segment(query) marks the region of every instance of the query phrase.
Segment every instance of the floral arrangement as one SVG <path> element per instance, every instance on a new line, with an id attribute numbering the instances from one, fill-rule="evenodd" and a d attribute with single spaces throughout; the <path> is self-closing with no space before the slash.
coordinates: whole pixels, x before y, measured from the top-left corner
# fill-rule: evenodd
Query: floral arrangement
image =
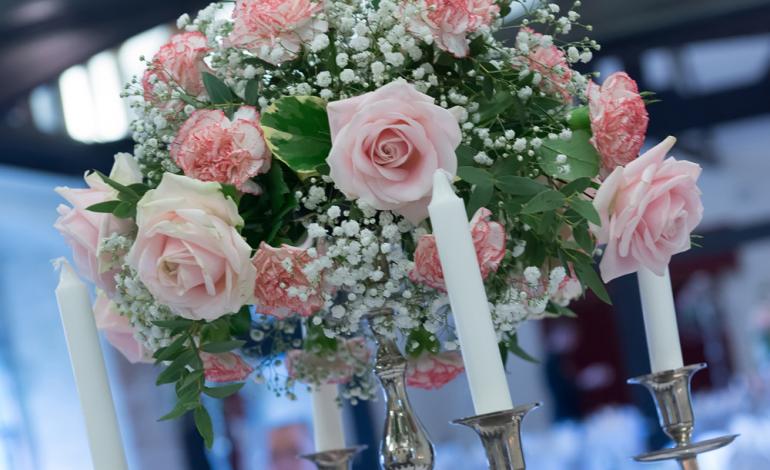
<path id="1" fill-rule="evenodd" d="M 138 118 L 132 123 L 135 153 L 116 155 L 112 174 L 88 173 L 86 189 L 57 189 L 70 204 L 60 206 L 56 226 L 72 246 L 76 265 L 99 289 L 94 311 L 109 340 L 131 360 L 164 364 L 157 384 L 174 383 L 179 402 L 165 419 L 193 411 L 199 428 L 210 444 L 211 428 L 200 394 L 221 398 L 236 392 L 250 376 L 291 397 L 296 383 L 344 383 L 344 398 L 356 401 L 374 395 L 364 317 L 375 308 L 394 311 L 377 327 L 403 340 L 409 360 L 408 384 L 429 389 L 443 385 L 463 370 L 427 209 L 435 170 L 447 171 L 465 202 L 502 352 L 529 358 L 517 344 L 517 327 L 526 320 L 573 314 L 567 306 L 588 288 L 610 301 L 592 263 L 597 241 L 607 245 L 602 270 L 606 281 L 643 265 L 657 270 L 674 253 L 689 248 L 689 234 L 703 212 L 692 190 L 699 169 L 693 164 L 664 159 L 672 141 L 667 141 L 637 159 L 648 125 L 644 97 L 626 74 L 616 73 L 599 86 L 572 66 L 590 61 L 599 44 L 587 38 L 570 43 L 561 39 L 581 26 L 578 1 L 565 13 L 555 4 L 544 4 L 509 22 L 510 0 L 387 0 L 360 2 L 337 0 L 239 0 L 209 5 L 194 18 L 179 17 L 179 32 L 148 61 L 146 74 L 126 87 Z"/>

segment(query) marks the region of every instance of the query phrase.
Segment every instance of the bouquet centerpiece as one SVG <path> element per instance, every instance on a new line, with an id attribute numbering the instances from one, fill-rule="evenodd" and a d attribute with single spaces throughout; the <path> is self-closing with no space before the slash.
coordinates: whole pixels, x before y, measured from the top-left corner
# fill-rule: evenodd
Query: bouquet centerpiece
<path id="1" fill-rule="evenodd" d="M 525 320 L 572 314 L 568 305 L 588 288 L 605 301 L 610 300 L 593 265 L 597 241 L 607 246 L 601 266 L 605 281 L 643 267 L 662 273 L 671 255 L 689 248 L 689 234 L 703 213 L 694 183 L 700 169 L 694 164 L 664 158 L 674 141 L 667 140 L 637 159 L 647 128 L 645 97 L 626 73 L 613 74 L 600 87 L 572 66 L 589 62 L 599 45 L 589 38 L 567 41 L 581 25 L 577 2 L 565 13 L 555 4 L 541 4 L 516 20 L 505 21 L 517 3 L 504 0 L 388 0 L 357 2 L 341 0 L 239 0 L 210 4 L 193 19 L 183 14 L 178 33 L 147 62 L 147 72 L 127 85 L 126 94 L 137 116 L 131 126 L 136 144 L 133 154 L 117 154 L 111 174 L 87 173 L 85 189 L 57 189 L 70 204 L 60 206 L 56 226 L 72 246 L 76 266 L 99 288 L 94 311 L 109 340 L 131 361 L 153 361 L 164 366 L 157 384 L 174 383 L 179 402 L 165 419 L 192 411 L 209 445 L 211 432 L 201 394 L 222 398 L 238 391 L 249 376 L 291 397 L 296 383 L 342 383 L 344 398 L 354 401 L 373 397 L 370 357 L 362 321 L 372 309 L 392 309 L 379 328 L 403 341 L 409 361 L 408 384 L 429 389 L 442 386 L 463 370 L 434 238 L 427 217 L 434 171 L 445 170 L 466 202 L 475 247 L 502 353 L 530 358 L 518 345 L 516 329 Z"/>

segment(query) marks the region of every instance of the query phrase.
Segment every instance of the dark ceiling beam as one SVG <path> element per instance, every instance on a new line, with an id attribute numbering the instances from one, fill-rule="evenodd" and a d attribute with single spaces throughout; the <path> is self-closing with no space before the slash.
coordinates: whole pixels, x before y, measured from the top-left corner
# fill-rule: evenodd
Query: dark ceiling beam
<path id="1" fill-rule="evenodd" d="M 174 20 L 182 11 L 194 11 L 208 2 L 196 0 L 172 0 L 156 1 L 143 0 L 130 2 L 103 2 L 92 11 L 56 16 L 38 23 L 17 26 L 18 37 L 0 27 L 0 84 L 0 109 L 7 108 L 30 92 L 34 87 L 53 80 L 68 67 L 85 61 L 97 53 L 116 46 L 133 35 L 158 25 Z"/>

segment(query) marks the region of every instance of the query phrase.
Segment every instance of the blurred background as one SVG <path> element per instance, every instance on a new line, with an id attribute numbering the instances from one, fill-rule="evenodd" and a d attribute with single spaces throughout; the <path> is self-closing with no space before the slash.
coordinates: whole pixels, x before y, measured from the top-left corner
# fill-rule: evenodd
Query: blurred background
<path id="1" fill-rule="evenodd" d="M 707 361 L 710 367 L 695 377 L 697 437 L 742 433 L 732 446 L 702 458 L 703 469 L 770 469 L 770 98 L 770 0 L 586 0 L 580 12 L 603 47 L 590 66 L 605 75 L 622 68 L 638 81 L 640 89 L 655 91 L 662 102 L 650 106 L 649 145 L 672 133 L 680 138 L 675 155 L 698 162 L 705 169 L 700 181 L 706 213 L 699 230 L 701 246 L 675 258 L 672 271 L 686 364 Z M 114 152 L 133 150 L 128 134 L 129 108 L 119 97 L 123 83 L 142 71 L 140 55 L 152 56 L 174 31 L 174 20 L 183 12 L 193 13 L 207 3 L 189 0 L 2 0 L 0 22 L 0 347 L 0 470 L 81 470 L 91 468 L 86 437 L 53 292 L 57 279 L 49 260 L 70 252 L 52 227 L 59 199 L 52 190 L 58 185 L 81 186 L 85 169 L 109 169 Z M 628 457 L 667 444 L 658 429 L 651 400 L 645 391 L 624 384 L 627 378 L 649 372 L 636 280 L 628 275 L 611 284 L 612 308 L 590 297 L 574 306 L 581 319 L 548 321 L 526 325 L 520 334 L 524 348 L 541 362 L 509 361 L 510 382 L 515 402 L 543 401 L 544 405 L 525 420 L 525 444 L 530 468 L 601 470 L 643 468 Z M 206 453 L 191 421 L 156 422 L 173 404 L 173 390 L 154 387 L 155 368 L 130 365 L 109 347 L 104 347 L 132 470 L 296 470 L 309 468 L 293 457 L 312 448 L 307 396 L 292 402 L 274 397 L 262 386 L 252 384 L 223 403 L 210 403 L 218 437 L 213 451 Z M 470 431 L 447 425 L 448 420 L 474 414 L 464 377 L 437 392 L 410 391 L 414 406 L 438 447 L 438 469 L 485 469 L 479 443 Z M 371 446 L 355 468 L 375 470 L 383 401 L 345 409 L 349 442 Z"/>

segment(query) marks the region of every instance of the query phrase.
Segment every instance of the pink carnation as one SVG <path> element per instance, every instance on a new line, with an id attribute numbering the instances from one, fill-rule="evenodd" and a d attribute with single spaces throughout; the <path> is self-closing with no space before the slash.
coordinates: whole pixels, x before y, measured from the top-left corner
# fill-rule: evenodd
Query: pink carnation
<path id="1" fill-rule="evenodd" d="M 461 130 L 456 118 L 447 110 L 435 104 L 433 98 L 418 91 L 410 84 L 400 79 L 383 86 L 375 91 L 351 98 L 330 103 L 327 108 L 333 145 L 327 161 L 332 179 L 337 187 L 350 198 L 360 199 L 376 209 L 395 211 L 416 224 L 427 216 L 427 207 L 430 200 L 435 169 L 443 169 L 453 176 L 458 166 L 455 151 L 461 140 Z"/>
<path id="2" fill-rule="evenodd" d="M 461 354 L 456 351 L 449 351 L 436 354 L 426 353 L 422 353 L 418 358 L 409 358 L 406 374 L 407 384 L 408 386 L 430 390 L 442 387 L 464 371 L 464 366 Z"/>
<path id="3" fill-rule="evenodd" d="M 587 92 L 589 103 L 589 111 L 593 135 L 591 142 L 601 155 L 603 171 L 607 174 L 619 166 L 624 166 L 637 157 L 643 144 L 648 124 L 648 114 L 643 99 L 639 94 L 636 82 L 625 73 L 619 72 L 613 74 L 607 78 L 601 87 L 591 81 L 588 85 Z"/>
<path id="4" fill-rule="evenodd" d="M 605 282 L 636 271 L 643 267 L 660 276 L 664 274 L 672 256 L 690 248 L 690 234 L 702 218 L 703 208 L 696 182 L 702 170 L 697 164 L 665 157 L 677 140 L 669 137 L 624 167 L 617 167 L 603 182 L 596 194 L 594 205 L 601 218 L 601 227 L 593 227 L 599 244 L 606 244 L 600 267 L 602 277 Z"/>
<path id="5" fill-rule="evenodd" d="M 286 357 L 286 367 L 290 377 L 311 384 L 319 379 L 321 383 L 334 384 L 348 383 L 357 370 L 368 368 L 371 354 L 363 338 L 353 338 L 340 341 L 336 351 L 324 354 L 320 354 L 316 352 L 298 349 L 288 351 Z"/>
<path id="6" fill-rule="evenodd" d="M 491 24 L 499 13 L 499 8 L 495 1 L 491 0 L 426 0 L 420 4 L 421 10 L 418 14 L 414 15 L 409 14 L 409 29 L 414 34 L 422 36 L 428 34 L 432 36 L 437 46 L 459 58 L 469 55 L 468 35 Z"/>
<path id="7" fill-rule="evenodd" d="M 114 347 L 131 363 L 149 363 L 153 362 L 150 352 L 145 349 L 136 339 L 134 335 L 135 330 L 130 324 L 128 318 L 120 314 L 117 310 L 115 303 L 110 300 L 104 292 L 100 290 L 97 295 L 93 308 L 96 325 L 98 329 L 104 333 L 107 340 Z"/>
<path id="8" fill-rule="evenodd" d="M 237 0 L 233 15 L 234 22 L 233 30 L 226 40 L 226 46 L 242 47 L 250 50 L 263 60 L 274 65 L 298 58 L 302 45 L 311 43 L 315 35 L 326 32 L 328 27 L 326 21 L 316 18 L 317 14 L 323 10 L 323 2 L 308 0 Z"/>
<path id="9" fill-rule="evenodd" d="M 571 81 L 573 72 L 570 67 L 564 52 L 553 44 L 543 45 L 544 36 L 527 27 L 522 27 L 516 41 L 527 45 L 529 52 L 524 64 L 530 71 L 538 73 L 542 78 L 540 84 L 541 89 L 547 93 L 559 96 L 566 104 L 573 100 L 568 88 Z"/>
<path id="10" fill-rule="evenodd" d="M 195 111 L 182 126 L 170 147 L 170 155 L 186 175 L 204 181 L 210 181 L 235 185 L 240 190 L 253 193 L 260 193 L 259 187 L 250 179 L 255 176 L 268 171 L 271 164 L 271 155 L 264 138 L 259 122 L 260 115 L 253 106 L 242 106 L 233 116 L 232 121 L 220 110 L 201 109 Z"/>
<path id="11" fill-rule="evenodd" d="M 474 215 L 470 222 L 473 241 L 482 276 L 485 279 L 491 273 L 496 271 L 505 255 L 506 237 L 504 228 L 500 223 L 491 221 L 491 212 L 485 208 L 480 208 Z M 421 283 L 442 291 L 446 291 L 443 273 L 436 245 L 435 237 L 431 235 L 422 235 L 419 240 L 414 256 L 415 266 L 409 274 L 410 279 L 416 283 Z"/>
<path id="12" fill-rule="evenodd" d="M 168 43 L 163 46 L 153 58 L 150 66 L 146 71 L 142 80 L 145 100 L 162 106 L 161 100 L 157 99 L 155 88 L 157 84 L 161 83 L 168 88 L 180 87 L 188 94 L 196 97 L 202 95 L 205 89 L 202 79 L 202 72 L 211 70 L 205 63 L 203 59 L 210 50 L 207 44 L 206 36 L 199 32 L 186 32 L 173 35 Z"/>
<path id="13" fill-rule="evenodd" d="M 324 303 L 320 294 L 308 279 L 302 269 L 313 259 L 305 249 L 284 245 L 279 248 L 275 248 L 262 242 L 252 261 L 257 271 L 257 276 L 254 291 L 258 312 L 283 318 L 295 313 L 304 316 L 309 316 L 321 309 Z"/>
<path id="14" fill-rule="evenodd" d="M 253 368 L 238 355 L 231 352 L 213 354 L 204 352 L 200 352 L 200 357 L 203 363 L 205 380 L 218 383 L 243 381 L 253 372 Z"/>

